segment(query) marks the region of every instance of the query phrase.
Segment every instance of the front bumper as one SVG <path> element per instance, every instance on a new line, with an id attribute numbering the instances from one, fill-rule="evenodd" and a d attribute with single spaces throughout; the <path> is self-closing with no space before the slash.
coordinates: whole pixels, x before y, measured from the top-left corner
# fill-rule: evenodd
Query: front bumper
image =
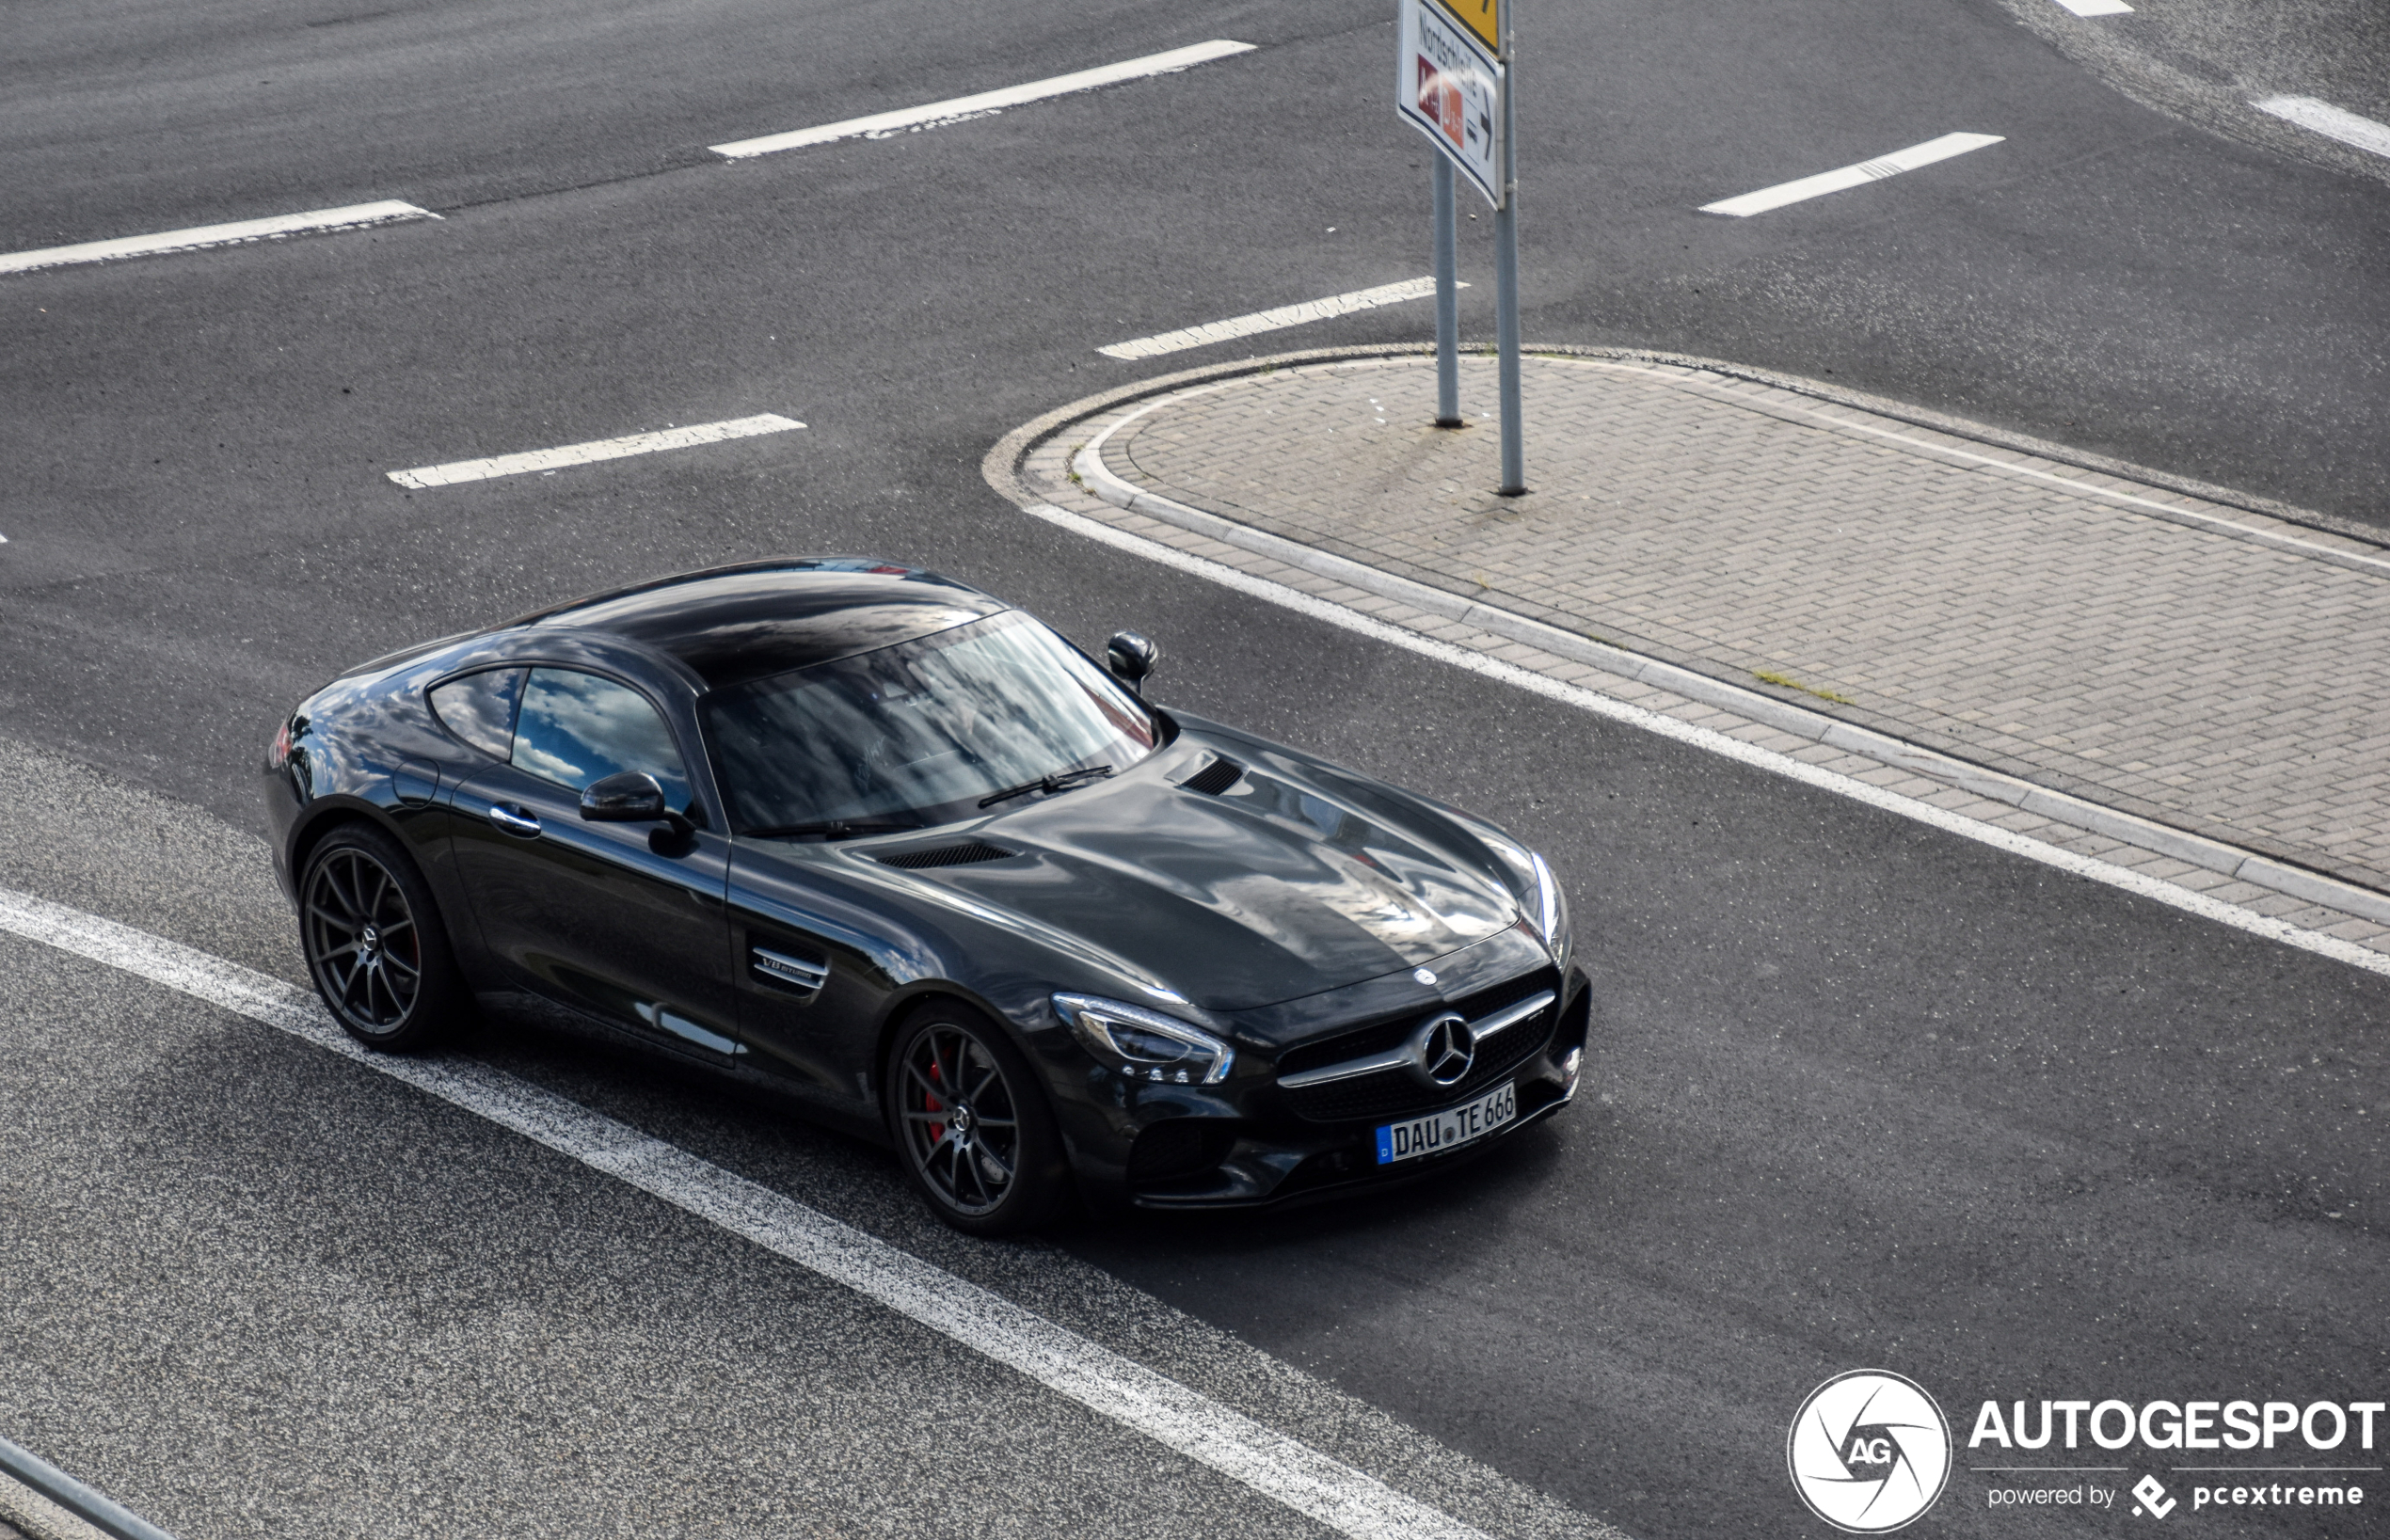
<path id="1" fill-rule="evenodd" d="M 1298 1115 L 1270 1075 L 1244 1088 L 1232 1083 L 1213 1092 L 1187 1094 L 1195 1088 L 1152 1087 L 1153 1095 L 1110 1110 L 1100 1134 L 1083 1124 L 1073 1143 L 1081 1183 L 1097 1207 L 1162 1210 L 1254 1209 L 1325 1200 L 1361 1190 L 1397 1185 L 1439 1174 L 1485 1153 L 1569 1104 L 1578 1086 L 1591 1012 L 1586 977 L 1572 970 L 1535 1047 L 1473 1096 L 1506 1079 L 1518 1087 L 1519 1112 L 1500 1129 L 1450 1151 L 1382 1166 L 1378 1163 L 1376 1130 L 1419 1114 L 1397 1113 L 1329 1119 Z"/>

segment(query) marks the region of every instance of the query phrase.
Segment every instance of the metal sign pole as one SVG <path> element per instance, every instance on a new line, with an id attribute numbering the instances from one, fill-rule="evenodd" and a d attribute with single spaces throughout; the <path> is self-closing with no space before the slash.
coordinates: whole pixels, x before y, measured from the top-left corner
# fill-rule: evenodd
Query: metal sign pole
<path id="1" fill-rule="evenodd" d="M 1496 214 L 1497 328 L 1501 446 L 1501 482 L 1497 494 L 1507 497 L 1524 494 L 1522 417 L 1517 239 L 1516 228 L 1518 191 L 1515 165 L 1515 100 L 1517 58 L 1511 4 L 1505 0 L 1501 17 L 1504 43 L 1503 129 L 1501 145 L 1503 198 Z"/>
<path id="2" fill-rule="evenodd" d="M 1506 296 L 1515 285 L 1515 249 L 1509 241 L 1504 190 L 1512 162 L 1501 139 L 1510 120 L 1501 46 L 1508 35 L 1500 0 L 1400 0 L 1395 85 L 1397 113 L 1430 139 L 1437 149 L 1433 171 L 1438 354 L 1438 427 L 1459 427 L 1457 288 L 1457 174 L 1463 175 L 1496 206 L 1505 256 L 1501 293 Z M 1504 409 L 1506 482 L 1517 482 L 1517 306 L 1513 297 L 1503 311 L 1506 391 Z"/>
<path id="3" fill-rule="evenodd" d="M 1436 299 L 1438 405 L 1437 427 L 1457 428 L 1463 425 L 1458 404 L 1457 277 L 1457 225 L 1455 171 L 1448 158 L 1441 152 L 1433 156 L 1434 232 Z"/>

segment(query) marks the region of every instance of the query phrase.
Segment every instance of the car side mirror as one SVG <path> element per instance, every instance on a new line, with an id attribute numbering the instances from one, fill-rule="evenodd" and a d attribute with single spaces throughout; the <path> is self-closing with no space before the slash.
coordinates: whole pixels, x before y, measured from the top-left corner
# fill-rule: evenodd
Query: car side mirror
<path id="1" fill-rule="evenodd" d="M 601 778 L 585 787 L 580 798 L 580 816 L 587 821 L 629 823 L 663 821 L 670 818 L 663 792 L 656 778 L 645 772 L 625 771 Z"/>
<path id="2" fill-rule="evenodd" d="M 1107 671 L 1135 692 L 1141 696 L 1143 683 L 1153 673 L 1158 662 L 1160 650 L 1155 643 L 1134 631 L 1123 630 L 1114 634 L 1107 643 L 1104 659 Z"/>

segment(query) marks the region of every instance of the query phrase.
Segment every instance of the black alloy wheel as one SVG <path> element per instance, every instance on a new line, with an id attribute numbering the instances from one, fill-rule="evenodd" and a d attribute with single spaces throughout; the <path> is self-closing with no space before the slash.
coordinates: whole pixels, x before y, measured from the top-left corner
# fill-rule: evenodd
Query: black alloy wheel
<path id="1" fill-rule="evenodd" d="M 301 888 L 301 928 L 305 955 L 320 995 L 346 1031 L 370 1046 L 397 1052 L 424 1046 L 446 1025 L 459 994 L 445 936 L 430 895 L 410 859 L 382 832 L 361 824 L 345 826 L 327 835 L 310 856 Z"/>
<path id="2" fill-rule="evenodd" d="M 1059 1157 L 1060 1141 L 1029 1068 L 997 1028 L 959 1008 L 945 1007 L 920 1015 L 900 1032 L 890 1074 L 891 1112 L 909 1174 L 942 1219 L 973 1234 L 996 1234 L 1035 1224 L 1051 1214 L 1066 1181 Z"/>

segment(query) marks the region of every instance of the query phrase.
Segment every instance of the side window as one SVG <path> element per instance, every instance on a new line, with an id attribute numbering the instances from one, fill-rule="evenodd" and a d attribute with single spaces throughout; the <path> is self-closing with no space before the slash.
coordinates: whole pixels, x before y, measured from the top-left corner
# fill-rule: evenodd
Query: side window
<path id="1" fill-rule="evenodd" d="M 429 692 L 428 700 L 437 718 L 455 738 L 495 758 L 505 761 L 511 753 L 518 698 L 526 671 L 519 668 L 487 670 L 445 682 Z"/>
<path id="2" fill-rule="evenodd" d="M 512 763 L 526 771 L 578 791 L 597 780 L 621 771 L 645 771 L 660 782 L 669 806 L 686 809 L 693 799 L 683 763 L 663 720 L 642 694 L 613 680 L 571 669 L 534 668 L 524 687 L 513 738 Z"/>

